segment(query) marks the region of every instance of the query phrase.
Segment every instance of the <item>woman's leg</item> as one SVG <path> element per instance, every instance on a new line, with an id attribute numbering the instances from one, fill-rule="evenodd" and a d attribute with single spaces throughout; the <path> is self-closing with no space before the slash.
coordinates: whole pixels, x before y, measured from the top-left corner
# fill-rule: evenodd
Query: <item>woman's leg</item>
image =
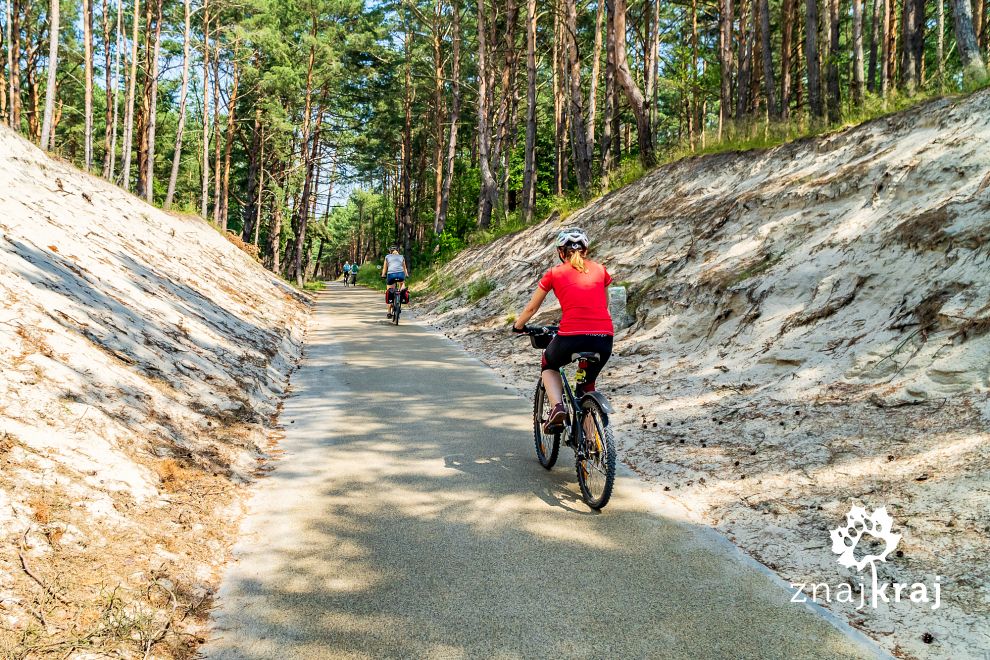
<path id="1" fill-rule="evenodd" d="M 542 380 L 551 406 L 561 403 L 563 398 L 563 386 L 560 372 L 556 370 L 547 369 L 542 372 Z"/>

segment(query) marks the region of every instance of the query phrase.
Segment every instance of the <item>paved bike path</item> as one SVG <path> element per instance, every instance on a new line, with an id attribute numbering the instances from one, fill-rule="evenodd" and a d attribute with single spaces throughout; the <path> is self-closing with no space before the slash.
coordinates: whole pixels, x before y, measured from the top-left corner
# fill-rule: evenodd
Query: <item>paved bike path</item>
<path id="1" fill-rule="evenodd" d="M 611 504 L 599 515 L 580 502 L 570 449 L 562 448 L 558 466 L 549 474 L 536 463 L 532 440 L 530 404 L 506 388 L 493 373 L 442 337 L 404 317 L 399 327 L 386 322 L 382 295 L 334 285 L 320 296 L 309 330 L 305 355 L 283 412 L 284 454 L 271 474 L 258 484 L 236 553 L 220 591 L 207 658 L 863 658 L 877 655 L 863 638 L 839 630 L 818 614 L 789 601 L 789 592 L 709 531 L 657 514 L 650 495 L 635 478 L 620 476 Z"/>

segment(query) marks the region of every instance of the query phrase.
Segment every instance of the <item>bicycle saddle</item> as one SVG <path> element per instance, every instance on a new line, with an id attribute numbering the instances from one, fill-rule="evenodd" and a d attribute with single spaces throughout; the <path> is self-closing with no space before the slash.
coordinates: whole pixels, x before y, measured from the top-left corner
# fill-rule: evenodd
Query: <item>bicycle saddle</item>
<path id="1" fill-rule="evenodd" d="M 580 352 L 572 354 L 571 361 L 580 360 L 585 360 L 589 361 L 596 362 L 600 360 L 600 354 L 597 352 Z"/>

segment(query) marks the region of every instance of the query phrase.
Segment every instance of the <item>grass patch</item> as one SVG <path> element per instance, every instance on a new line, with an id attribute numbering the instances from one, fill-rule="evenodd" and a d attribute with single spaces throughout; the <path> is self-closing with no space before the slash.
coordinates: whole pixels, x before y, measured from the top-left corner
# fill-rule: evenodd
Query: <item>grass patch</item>
<path id="1" fill-rule="evenodd" d="M 467 290 L 468 303 L 475 303 L 491 293 L 496 287 L 494 282 L 483 276 L 470 283 Z"/>
<path id="2" fill-rule="evenodd" d="M 326 283 L 321 280 L 313 280 L 305 283 L 303 288 L 305 291 L 316 292 L 322 291 L 326 287 Z"/>
<path id="3" fill-rule="evenodd" d="M 360 267 L 357 278 L 357 283 L 368 288 L 377 290 L 384 291 L 386 287 L 385 281 L 381 276 L 381 266 L 373 263 L 365 263 Z"/>

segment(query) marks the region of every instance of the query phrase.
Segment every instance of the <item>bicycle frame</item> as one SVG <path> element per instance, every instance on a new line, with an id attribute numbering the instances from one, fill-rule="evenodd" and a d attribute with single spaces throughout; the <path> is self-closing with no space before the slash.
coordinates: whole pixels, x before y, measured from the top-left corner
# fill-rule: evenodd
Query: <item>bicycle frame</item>
<path id="1" fill-rule="evenodd" d="M 571 422 L 571 426 L 568 430 L 568 434 L 575 448 L 579 448 L 583 446 L 584 435 L 583 430 L 583 412 L 577 399 L 563 370 L 560 373 L 563 386 L 564 397 L 571 412 L 570 418 Z"/>
<path id="2" fill-rule="evenodd" d="M 401 290 L 399 287 L 401 281 L 395 281 L 392 285 L 392 301 L 391 306 L 394 319 L 401 310 Z"/>

